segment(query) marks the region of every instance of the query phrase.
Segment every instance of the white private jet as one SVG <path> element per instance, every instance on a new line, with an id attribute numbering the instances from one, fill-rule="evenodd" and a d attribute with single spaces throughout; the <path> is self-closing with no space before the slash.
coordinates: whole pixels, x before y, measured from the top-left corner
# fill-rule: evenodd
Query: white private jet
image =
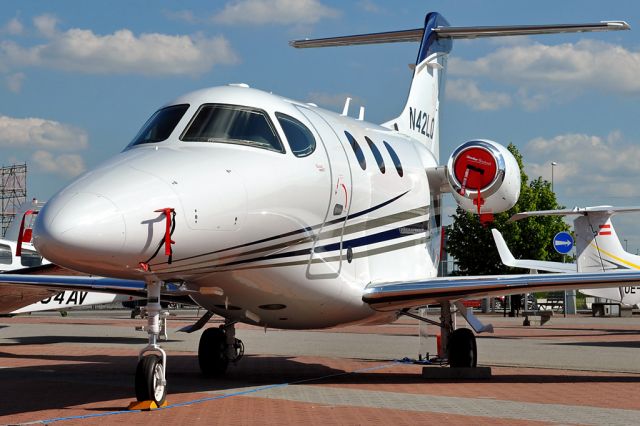
<path id="1" fill-rule="evenodd" d="M 502 262 L 508 266 L 540 271 L 572 273 L 607 272 L 630 270 L 640 270 L 640 256 L 626 252 L 622 246 L 611 221 L 613 215 L 620 213 L 640 212 L 640 207 L 628 207 L 597 206 L 581 208 L 526 212 L 515 214 L 509 221 L 514 221 L 536 216 L 577 216 L 574 221 L 576 255 L 577 263 L 554 262 L 525 259 L 516 259 L 510 251 L 501 233 L 497 229 L 492 229 L 493 236 Z M 579 289 L 585 294 L 610 300 L 632 306 L 640 304 L 640 287 L 633 285 L 628 286 L 594 289 Z"/>
<path id="2" fill-rule="evenodd" d="M 330 327 L 344 324 L 389 322 L 417 307 L 435 303 L 442 306 L 441 333 L 449 364 L 454 367 L 476 367 L 476 342 L 471 329 L 454 329 L 450 305 L 463 299 L 553 289 L 611 286 L 611 282 L 640 280 L 640 272 L 444 278 L 436 277 L 440 252 L 441 194 L 450 191 L 461 207 L 483 215 L 506 210 L 516 203 L 520 188 L 518 164 L 506 148 L 487 139 L 467 141 L 452 153 L 446 166 L 439 166 L 439 108 L 447 59 L 454 38 L 630 29 L 625 22 L 566 25 L 488 27 L 451 27 L 439 13 L 427 13 L 423 29 L 291 42 L 297 48 L 407 41 L 421 42 L 406 105 L 398 117 L 379 125 L 326 110 L 239 84 L 207 89 L 184 95 L 160 108 L 122 152 L 61 190 L 44 206 L 34 226 L 34 244 L 45 257 L 62 266 L 105 278 L 3 275 L 3 293 L 14 294 L 34 286 L 65 289 L 87 289 L 147 295 L 149 344 L 141 351 L 135 379 L 136 399 L 162 404 L 166 396 L 166 354 L 158 344 L 161 296 L 187 295 L 209 312 L 189 330 L 203 327 L 214 313 L 227 318 L 224 326 L 203 331 L 197 359 L 204 374 L 217 376 L 242 354 L 242 344 L 235 338 L 234 323 L 243 322 L 272 328 L 299 329 Z"/>

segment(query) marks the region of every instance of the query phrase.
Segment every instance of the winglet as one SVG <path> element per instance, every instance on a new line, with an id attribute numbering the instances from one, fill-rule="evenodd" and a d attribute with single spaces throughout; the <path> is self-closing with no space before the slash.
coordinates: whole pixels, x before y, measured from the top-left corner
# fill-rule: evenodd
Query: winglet
<path id="1" fill-rule="evenodd" d="M 507 244 L 502 235 L 497 229 L 491 229 L 492 234 L 502 262 L 504 265 L 512 267 L 516 267 L 516 260 L 508 248 Z"/>
<path id="2" fill-rule="evenodd" d="M 507 266 L 526 269 L 563 273 L 576 272 L 576 264 L 572 263 L 530 260 L 524 259 L 516 259 L 510 251 L 501 233 L 497 229 L 492 229 L 492 232 L 502 263 Z"/>

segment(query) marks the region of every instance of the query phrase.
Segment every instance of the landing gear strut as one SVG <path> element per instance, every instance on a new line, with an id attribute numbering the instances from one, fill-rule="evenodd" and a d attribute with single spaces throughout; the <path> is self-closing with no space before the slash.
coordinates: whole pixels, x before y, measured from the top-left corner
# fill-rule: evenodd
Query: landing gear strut
<path id="1" fill-rule="evenodd" d="M 153 401 L 159 407 L 165 402 L 167 393 L 166 372 L 166 353 L 158 344 L 160 332 L 160 315 L 161 311 L 160 296 L 161 282 L 155 281 L 147 283 L 147 305 L 146 310 L 148 315 L 147 320 L 148 345 L 139 353 L 139 361 L 136 369 L 135 382 L 135 387 L 136 397 L 138 401 Z"/>
<path id="2" fill-rule="evenodd" d="M 234 322 L 227 321 L 226 323 L 218 328 L 210 328 L 205 330 L 201 336 L 198 351 L 198 359 L 201 370 L 204 375 L 208 377 L 216 377 L 221 376 L 226 372 L 229 362 L 238 362 L 242 357 L 244 353 L 244 346 L 241 340 L 235 338 L 235 329 Z"/>
<path id="3" fill-rule="evenodd" d="M 477 366 L 477 347 L 474 333 L 469 328 L 463 328 L 455 329 L 451 312 L 451 305 L 448 301 L 441 304 L 441 343 L 447 355 L 449 366 L 454 368 L 465 367 L 473 368 Z"/>
<path id="4" fill-rule="evenodd" d="M 470 329 L 466 328 L 455 329 L 454 318 L 451 311 L 451 305 L 448 301 L 441 304 L 441 316 L 439 322 L 415 314 L 408 311 L 399 311 L 398 314 L 406 316 L 440 327 L 440 346 L 443 350 L 441 355 L 432 360 L 442 364 L 449 364 L 449 366 L 454 368 L 465 367 L 473 368 L 477 367 L 477 349 L 475 335 Z M 492 331 L 492 327 L 488 326 L 484 326 L 477 332 Z M 473 325 L 475 320 L 472 319 L 471 324 Z M 465 319 L 471 314 L 466 314 Z"/>

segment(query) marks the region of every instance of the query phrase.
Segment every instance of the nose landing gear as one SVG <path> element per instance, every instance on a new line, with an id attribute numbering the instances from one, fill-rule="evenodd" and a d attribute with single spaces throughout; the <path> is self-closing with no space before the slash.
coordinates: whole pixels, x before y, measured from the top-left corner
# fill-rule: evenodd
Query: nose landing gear
<path id="1" fill-rule="evenodd" d="M 149 401 L 154 403 L 158 408 L 166 403 L 167 388 L 166 373 L 166 353 L 158 344 L 160 332 L 160 313 L 161 309 L 160 300 L 161 281 L 147 282 L 147 330 L 149 338 L 148 345 L 141 350 L 135 376 L 135 385 L 136 399 L 139 401 Z"/>

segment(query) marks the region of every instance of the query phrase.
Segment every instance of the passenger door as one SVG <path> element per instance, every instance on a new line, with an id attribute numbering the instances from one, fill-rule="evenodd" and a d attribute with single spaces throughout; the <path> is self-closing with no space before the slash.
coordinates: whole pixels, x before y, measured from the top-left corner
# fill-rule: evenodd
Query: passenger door
<path id="1" fill-rule="evenodd" d="M 340 273 L 344 254 L 342 248 L 342 244 L 344 229 L 351 205 L 352 179 L 348 158 L 343 145 L 333 127 L 319 114 L 308 108 L 298 106 L 299 110 L 308 118 L 325 149 L 329 160 L 329 166 L 331 174 L 331 195 L 323 224 L 316 234 L 309 261 L 306 274 L 308 278 L 312 279 L 337 277 Z"/>

